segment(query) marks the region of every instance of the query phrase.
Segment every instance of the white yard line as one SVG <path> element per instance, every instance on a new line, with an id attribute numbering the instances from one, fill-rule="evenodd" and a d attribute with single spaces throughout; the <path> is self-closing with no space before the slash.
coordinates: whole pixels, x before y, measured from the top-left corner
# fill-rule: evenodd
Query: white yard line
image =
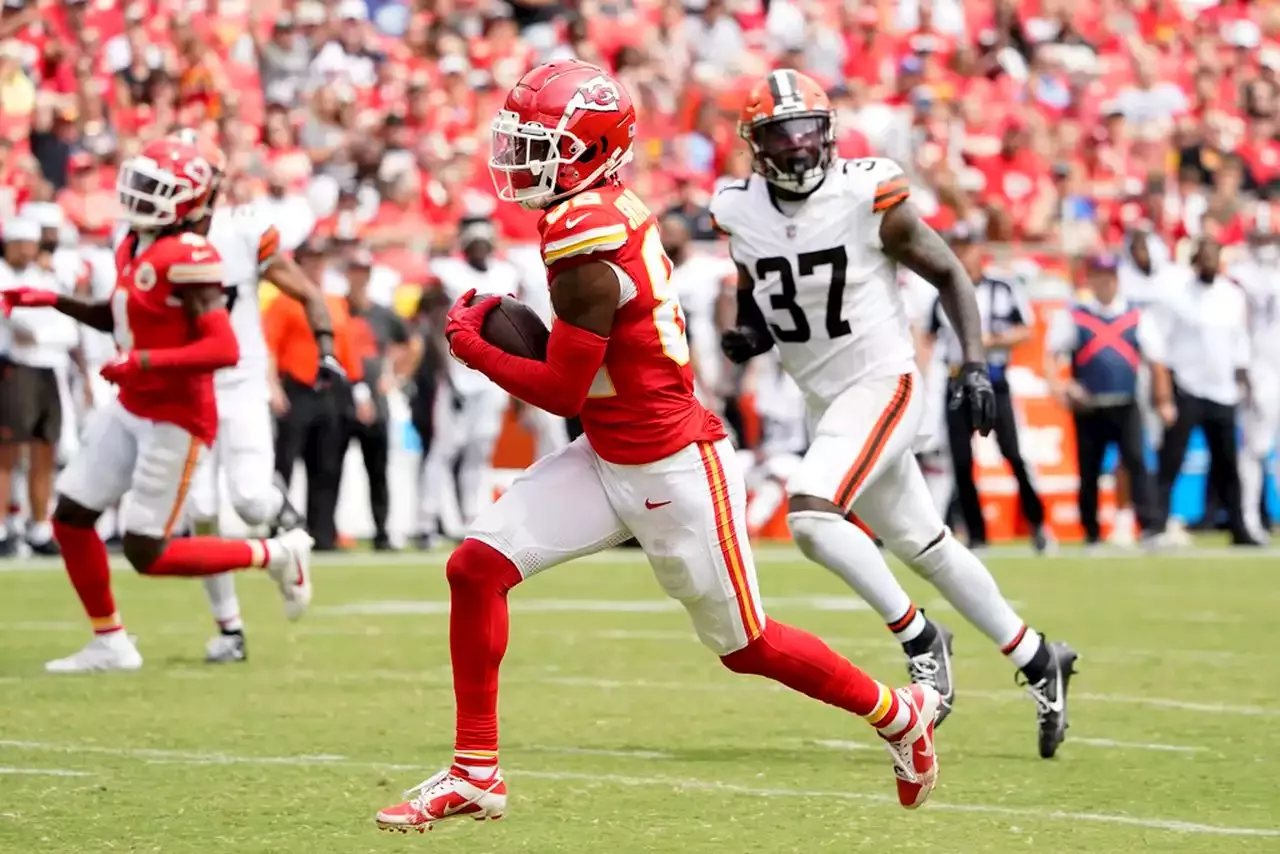
<path id="1" fill-rule="evenodd" d="M 1221 573 L 1220 561 L 1257 561 L 1280 557 L 1280 548 L 1242 549 L 1227 547 L 1203 547 L 1149 554 L 1140 550 L 1087 554 L 1081 548 L 1063 547 L 1054 555 L 1037 556 L 1027 545 L 994 546 L 979 557 L 998 561 L 1034 558 L 1038 562 L 1073 560 L 1103 561 L 1109 564 L 1139 565 L 1151 561 L 1187 561 L 1202 564 L 1205 572 Z M 424 552 L 408 550 L 400 553 L 350 552 L 316 555 L 313 559 L 315 566 L 327 568 L 353 568 L 442 567 L 449 556 L 447 550 Z M 57 558 L 0 559 L 0 573 L 45 572 L 64 572 L 62 564 Z M 793 545 L 782 543 L 755 546 L 753 550 L 757 563 L 764 564 L 805 561 L 804 557 Z M 617 549 L 578 559 L 578 563 L 606 565 L 637 565 L 645 559 L 639 550 Z M 115 571 L 132 571 L 120 555 L 112 555 L 111 566 Z"/>
<path id="2" fill-rule="evenodd" d="M 514 672 L 504 675 L 503 682 L 509 684 L 532 684 L 612 690 L 633 689 L 724 693 L 728 692 L 789 691 L 784 686 L 752 680 L 694 682 L 638 679 L 609 679 L 587 676 L 540 674 L 513 667 Z M 1236 715 L 1254 717 L 1280 717 L 1280 708 L 1251 705 L 1204 703 L 1163 697 L 1074 692 L 1070 696 L 1074 701 L 1133 705 L 1203 714 Z M 362 671 L 284 670 L 279 675 L 281 679 L 366 682 L 382 680 L 400 682 L 447 683 L 450 679 L 442 667 L 439 672 L 379 669 Z M 1028 702 L 1026 693 L 1015 689 L 1003 690 L 962 689 L 957 690 L 958 702 L 975 699 L 998 702 Z M 172 671 L 173 678 L 202 678 L 178 675 L 186 671 Z"/>
<path id="3" fill-rule="evenodd" d="M 1135 750 L 1194 754 L 1208 752 L 1208 747 L 1120 741 L 1102 738 L 1088 738 L 1071 735 L 1068 740 L 1069 744 L 1113 750 Z M 857 751 L 879 751 L 884 749 L 883 744 L 842 740 L 813 740 L 805 743 L 834 750 Z"/>
<path id="4" fill-rule="evenodd" d="M 1173 745 L 1156 743 L 1134 742 L 1120 741 L 1102 738 L 1086 738 L 1073 735 L 1069 738 L 1070 745 L 1081 745 L 1102 748 L 1112 750 L 1141 750 L 1159 752 L 1190 753 L 1199 753 L 1208 752 L 1210 748 L 1203 746 Z"/>
<path id="5" fill-rule="evenodd" d="M 4 766 L 0 766 L 0 775 L 20 775 L 66 777 L 86 777 L 93 776 L 92 772 L 64 769 L 48 769 Z"/>
<path id="6" fill-rule="evenodd" d="M 842 791 L 828 791 L 775 787 L 769 788 L 741 785 L 723 781 L 676 777 L 637 776 L 519 769 L 506 772 L 512 777 L 564 782 L 604 783 L 628 787 L 647 787 L 765 798 L 796 798 L 810 800 L 832 800 L 898 806 L 895 798 L 882 795 Z M 5 740 L 0 742 L 0 748 L 73 754 L 99 754 L 166 764 L 201 765 L 233 764 L 313 767 L 322 765 L 408 771 L 414 770 L 414 766 L 365 761 L 330 755 L 249 757 L 225 754 L 153 749 L 141 749 Z M 1205 824 L 1176 819 L 1148 818 L 1106 813 L 1074 812 L 1032 807 L 1009 807 L 987 804 L 951 803 L 934 799 L 926 809 L 934 811 L 988 815 L 1031 820 L 1096 823 L 1188 834 L 1246 837 L 1280 838 L 1280 828 L 1258 828 Z M 418 770 L 425 772 L 431 769 L 421 765 Z"/>

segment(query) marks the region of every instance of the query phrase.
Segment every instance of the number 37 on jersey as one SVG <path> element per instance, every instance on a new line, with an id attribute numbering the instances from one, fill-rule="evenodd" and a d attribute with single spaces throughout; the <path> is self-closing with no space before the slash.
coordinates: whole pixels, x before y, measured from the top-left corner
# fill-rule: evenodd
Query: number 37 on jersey
<path id="1" fill-rule="evenodd" d="M 655 335 L 664 357 L 682 368 L 690 363 L 684 314 L 670 281 L 673 265 L 665 253 L 654 214 L 631 190 L 620 187 L 608 187 L 580 194 L 547 212 L 541 224 L 543 258 L 552 279 L 560 269 L 591 259 L 609 263 L 617 274 L 620 286 L 619 311 L 612 340 L 633 339 L 645 324 Z M 590 397 L 611 396 L 616 389 L 605 367 L 591 388 Z"/>

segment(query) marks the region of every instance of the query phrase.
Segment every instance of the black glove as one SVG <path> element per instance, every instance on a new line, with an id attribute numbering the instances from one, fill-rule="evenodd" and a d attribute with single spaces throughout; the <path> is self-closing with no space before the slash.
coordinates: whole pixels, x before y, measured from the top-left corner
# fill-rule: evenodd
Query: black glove
<path id="1" fill-rule="evenodd" d="M 955 410 L 967 409 L 971 428 L 983 436 L 988 435 L 993 428 L 995 419 L 995 397 L 987 366 L 983 363 L 965 363 L 961 369 L 959 380 L 953 387 L 949 404 L 950 409 Z"/>
<path id="2" fill-rule="evenodd" d="M 320 359 L 317 373 L 316 384 L 316 389 L 324 389 L 338 387 L 344 385 L 348 382 L 348 375 L 334 354 L 323 354 Z"/>
<path id="3" fill-rule="evenodd" d="M 756 329 L 744 325 L 729 329 L 722 334 L 721 341 L 721 348 L 726 357 L 736 364 L 742 364 L 754 357 L 768 351 L 771 347 L 773 342 L 768 336 Z"/>

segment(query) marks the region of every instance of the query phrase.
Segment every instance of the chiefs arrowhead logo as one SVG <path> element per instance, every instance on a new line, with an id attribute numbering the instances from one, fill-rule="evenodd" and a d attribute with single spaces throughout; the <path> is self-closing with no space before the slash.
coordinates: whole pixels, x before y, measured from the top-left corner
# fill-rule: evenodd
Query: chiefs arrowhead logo
<path id="1" fill-rule="evenodd" d="M 591 79 L 578 89 L 566 105 L 565 114 L 569 115 L 578 110 L 605 112 L 614 112 L 619 110 L 620 94 L 615 84 L 605 76 L 601 75 Z"/>

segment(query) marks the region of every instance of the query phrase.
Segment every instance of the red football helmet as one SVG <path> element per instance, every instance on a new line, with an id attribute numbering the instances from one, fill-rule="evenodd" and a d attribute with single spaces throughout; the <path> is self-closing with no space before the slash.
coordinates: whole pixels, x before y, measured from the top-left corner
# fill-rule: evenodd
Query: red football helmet
<path id="1" fill-rule="evenodd" d="M 180 142 L 194 146 L 210 165 L 214 173 L 211 189 L 206 196 L 202 210 L 194 211 L 189 218 L 194 221 L 211 214 L 218 192 L 227 173 L 227 158 L 218 144 L 211 136 L 190 128 L 182 128 L 171 135 Z"/>
<path id="2" fill-rule="evenodd" d="M 117 182 L 117 192 L 126 219 L 133 228 L 145 230 L 161 229 L 178 223 L 197 220 L 203 215 L 216 188 L 215 169 L 197 146 L 171 136 L 155 140 L 147 144 L 138 155 L 128 159 L 122 164 Z"/>
<path id="3" fill-rule="evenodd" d="M 530 209 L 541 209 L 595 185 L 600 179 L 613 175 L 632 158 L 636 114 L 630 96 L 618 81 L 599 67 L 573 60 L 547 63 L 527 72 L 509 93 L 492 126 L 490 169 L 499 197 Z"/>

